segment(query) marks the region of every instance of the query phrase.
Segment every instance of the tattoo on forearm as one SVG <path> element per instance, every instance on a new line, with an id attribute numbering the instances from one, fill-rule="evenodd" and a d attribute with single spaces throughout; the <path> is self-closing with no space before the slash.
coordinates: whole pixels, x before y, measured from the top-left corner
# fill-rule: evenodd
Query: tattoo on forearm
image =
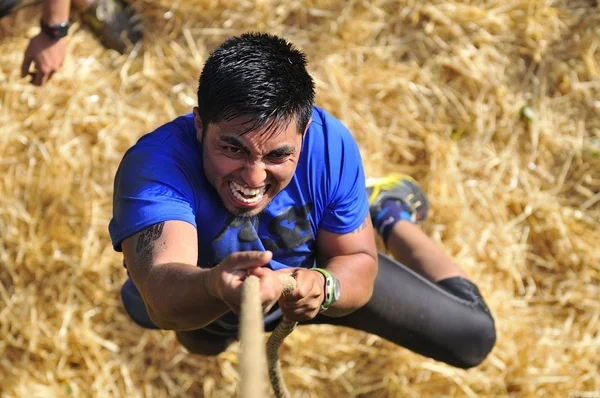
<path id="1" fill-rule="evenodd" d="M 136 253 L 139 254 L 143 250 L 148 247 L 162 235 L 163 230 L 165 222 L 160 222 L 148 228 L 144 231 L 140 233 L 137 242 L 136 249 Z"/>
<path id="2" fill-rule="evenodd" d="M 368 219 L 365 219 L 361 225 L 356 229 L 353 231 L 351 232 L 354 233 L 358 233 L 365 229 L 367 226 Z"/>

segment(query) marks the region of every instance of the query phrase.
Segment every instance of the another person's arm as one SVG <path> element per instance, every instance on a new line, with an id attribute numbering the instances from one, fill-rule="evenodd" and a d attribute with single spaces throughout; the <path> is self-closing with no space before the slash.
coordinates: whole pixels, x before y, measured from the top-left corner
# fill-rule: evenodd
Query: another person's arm
<path id="1" fill-rule="evenodd" d="M 45 23 L 51 26 L 64 22 L 69 22 L 70 8 L 71 0 L 44 0 L 42 3 L 42 18 Z"/>
<path id="2" fill-rule="evenodd" d="M 32 84 L 39 86 L 44 85 L 50 78 L 61 66 L 66 55 L 66 51 L 67 47 L 66 38 L 55 39 L 43 32 L 41 32 L 31 39 L 25 52 L 21 70 L 21 76 L 24 77 L 28 75 L 31 64 L 34 63 L 35 67 L 35 71 L 32 76 Z M 70 0 L 44 0 L 42 3 L 42 21 L 49 26 L 54 26 L 62 23 L 69 22 L 70 8 Z"/>

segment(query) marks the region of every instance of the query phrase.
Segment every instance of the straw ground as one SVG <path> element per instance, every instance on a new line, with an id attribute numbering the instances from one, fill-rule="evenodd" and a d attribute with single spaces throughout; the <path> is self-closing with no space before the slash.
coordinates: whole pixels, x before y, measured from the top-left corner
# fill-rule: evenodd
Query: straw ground
<path id="1" fill-rule="evenodd" d="M 478 368 L 463 371 L 420 357 L 371 335 L 330 327 L 299 328 L 286 340 L 281 357 L 287 386 L 299 397 L 505 396 L 600 397 L 600 161 L 597 147 L 600 137 L 600 11 L 595 1 L 391 1 L 277 1 L 141 0 L 134 2 L 145 21 L 145 52 L 126 57 L 105 50 L 77 23 L 69 40 L 69 57 L 47 86 L 37 89 L 18 77 L 21 58 L 39 14 L 30 9 L 0 21 L 0 388 L 3 397 L 108 396 L 188 396 L 227 397 L 236 392 L 238 345 L 213 360 L 186 354 L 168 332 L 145 332 L 129 321 L 119 303 L 119 287 L 126 277 L 119 254 L 112 251 L 107 232 L 114 172 L 125 150 L 145 133 L 194 106 L 197 77 L 209 50 L 228 36 L 254 29 L 283 35 L 306 51 L 317 85 L 318 103 L 343 120 L 358 140 L 369 176 L 401 171 L 415 175 L 430 197 L 432 213 L 423 227 L 478 283 L 497 321 L 498 343 L 489 358 Z M 528 117 L 519 116 L 526 105 Z"/>

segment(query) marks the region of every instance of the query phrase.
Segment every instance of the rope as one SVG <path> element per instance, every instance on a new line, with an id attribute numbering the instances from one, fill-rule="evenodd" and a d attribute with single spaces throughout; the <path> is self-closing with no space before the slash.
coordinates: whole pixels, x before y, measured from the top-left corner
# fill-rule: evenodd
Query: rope
<path id="1" fill-rule="evenodd" d="M 265 350 L 264 337 L 264 323 L 259 294 L 260 279 L 255 276 L 248 276 L 244 282 L 242 294 L 242 301 L 240 325 L 240 339 L 241 343 L 240 364 L 241 371 L 240 398 L 262 398 L 266 396 L 265 376 L 268 374 L 276 398 L 289 398 L 290 396 L 283 379 L 278 354 L 278 350 L 284 340 L 294 329 L 297 323 L 284 318 L 269 337 Z M 279 276 L 283 286 L 283 294 L 296 288 L 296 280 L 290 276 Z"/>
<path id="2" fill-rule="evenodd" d="M 290 394 L 286 387 L 285 383 L 282 376 L 281 367 L 278 354 L 278 350 L 284 340 L 296 327 L 297 323 L 284 318 L 280 324 L 278 325 L 269 338 L 267 344 L 267 357 L 269 377 L 274 393 L 277 398 L 290 398 Z"/>

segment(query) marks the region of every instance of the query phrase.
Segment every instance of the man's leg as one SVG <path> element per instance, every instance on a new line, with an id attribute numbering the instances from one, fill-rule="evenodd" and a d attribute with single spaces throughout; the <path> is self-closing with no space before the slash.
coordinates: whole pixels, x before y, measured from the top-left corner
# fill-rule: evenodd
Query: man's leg
<path id="1" fill-rule="evenodd" d="M 315 319 L 315 323 L 327 323 L 349 327 L 375 334 L 420 354 L 463 368 L 473 367 L 483 361 L 495 344 L 495 328 L 494 321 L 476 286 L 465 278 L 466 274 L 445 255 L 414 223 L 424 220 L 428 212 L 428 204 L 423 192 L 414 180 L 406 176 L 392 176 L 387 178 L 369 181 L 368 188 L 372 219 L 375 227 L 396 259 L 402 261 L 404 265 L 383 254 L 379 253 L 379 269 L 372 298 L 365 307 L 343 318 L 328 318 L 322 314 Z"/>
<path id="2" fill-rule="evenodd" d="M 429 280 L 436 282 L 447 278 L 459 276 L 466 278 L 466 273 L 455 264 L 416 224 L 425 220 L 428 213 L 428 203 L 424 193 L 415 180 L 407 176 L 401 175 L 394 175 L 379 179 L 371 179 L 367 181 L 371 215 L 374 226 L 382 238 L 394 258 Z"/>
<path id="3" fill-rule="evenodd" d="M 201 329 L 190 331 L 182 331 L 176 332 L 177 340 L 191 353 L 206 356 L 215 356 L 225 351 L 236 339 L 224 336 L 216 335 Z"/>
<path id="4" fill-rule="evenodd" d="M 329 324 L 348 327 L 377 335 L 419 354 L 462 368 L 468 368 L 481 364 L 493 347 L 496 339 L 494 321 L 476 287 L 464 278 L 449 278 L 435 284 L 380 252 L 379 257 L 379 269 L 372 298 L 366 305 L 353 313 L 339 318 L 330 318 L 321 314 L 308 323 Z"/>
<path id="5" fill-rule="evenodd" d="M 369 180 L 368 185 L 371 207 L 371 214 L 374 225 L 394 258 L 419 274 L 434 282 L 444 279 L 458 276 L 467 278 L 466 273 L 455 264 L 416 224 L 425 220 L 428 213 L 428 203 L 424 193 L 415 180 L 407 176 L 394 175 L 386 178 Z"/>

